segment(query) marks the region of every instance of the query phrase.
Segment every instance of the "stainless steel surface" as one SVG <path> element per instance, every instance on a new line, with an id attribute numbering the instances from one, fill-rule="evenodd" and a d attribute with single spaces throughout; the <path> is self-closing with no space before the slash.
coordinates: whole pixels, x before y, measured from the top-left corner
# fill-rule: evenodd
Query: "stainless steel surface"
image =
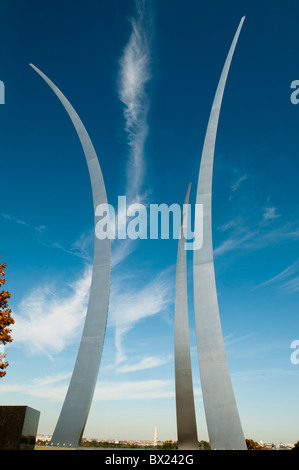
<path id="1" fill-rule="evenodd" d="M 178 439 L 178 448 L 182 450 L 187 449 L 187 450 L 198 449 L 198 442 L 194 401 L 190 351 L 188 308 L 187 281 L 185 239 L 188 212 L 183 209 L 183 214 L 181 226 L 181 236 L 178 243 L 176 273 L 175 296 L 175 378 L 176 400 L 177 429 Z M 185 209 L 189 201 L 190 190 L 191 184 L 189 184 L 185 198 L 184 205 Z"/>
<path id="2" fill-rule="evenodd" d="M 83 433 L 93 396 L 99 369 L 103 345 L 108 310 L 110 289 L 111 248 L 109 239 L 100 240 L 94 236 L 94 254 L 89 301 L 82 337 L 74 369 L 65 400 L 52 438 L 53 445 L 61 445 L 76 447 Z M 95 150 L 86 130 L 78 115 L 70 103 L 52 81 L 34 65 L 30 64 L 33 68 L 47 83 L 62 103 L 70 117 L 79 137 L 87 163 L 90 177 L 93 197 L 94 211 L 99 204 L 107 204 L 107 197 L 101 169 Z"/>
<path id="3" fill-rule="evenodd" d="M 238 38 L 244 21 L 244 16 L 240 22 L 231 46 L 219 81 L 211 111 L 205 138 L 200 167 L 196 200 L 196 204 L 203 204 L 203 243 L 202 248 L 193 252 L 194 304 L 199 364 L 202 390 L 210 443 L 212 449 L 247 449 L 232 386 L 224 345 L 218 305 L 215 278 L 213 254 L 211 205 L 212 193 L 212 179 L 215 145 L 219 116 L 225 85 L 231 62 Z"/>

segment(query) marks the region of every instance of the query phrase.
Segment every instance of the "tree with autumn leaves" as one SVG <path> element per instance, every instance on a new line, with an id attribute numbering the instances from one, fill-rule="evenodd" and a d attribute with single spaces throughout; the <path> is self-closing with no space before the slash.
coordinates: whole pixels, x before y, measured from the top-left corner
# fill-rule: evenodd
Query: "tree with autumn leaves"
<path id="1" fill-rule="evenodd" d="M 0 344 L 4 345 L 12 341 L 10 325 L 14 324 L 14 320 L 11 315 L 11 309 L 8 308 L 8 299 L 10 299 L 11 295 L 8 291 L 2 290 L 0 293 Z M 4 377 L 6 374 L 5 370 L 9 364 L 4 361 L 5 357 L 6 357 L 4 353 L 0 353 L 0 378 Z M 0 264 L 0 288 L 5 282 L 4 278 L 5 274 L 5 269 L 8 264 Z"/>

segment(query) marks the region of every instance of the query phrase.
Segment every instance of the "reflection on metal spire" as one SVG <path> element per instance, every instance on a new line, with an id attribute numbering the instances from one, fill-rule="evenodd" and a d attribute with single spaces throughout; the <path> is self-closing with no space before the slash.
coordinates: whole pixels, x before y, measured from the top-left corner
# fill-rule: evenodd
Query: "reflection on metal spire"
<path id="1" fill-rule="evenodd" d="M 99 369 L 102 352 L 108 309 L 110 289 L 111 251 L 110 241 L 108 237 L 103 240 L 94 237 L 94 254 L 90 294 L 87 312 L 81 342 L 69 387 L 52 439 L 52 444 L 56 446 L 77 447 L 84 430 L 94 392 Z M 99 204 L 107 204 L 107 196 L 102 173 L 97 156 L 92 143 L 86 130 L 78 115 L 70 103 L 50 79 L 34 65 L 30 64 L 33 69 L 44 79 L 62 103 L 70 117 L 80 140 L 84 152 L 88 167 L 91 183 L 93 197 L 94 211 Z"/>

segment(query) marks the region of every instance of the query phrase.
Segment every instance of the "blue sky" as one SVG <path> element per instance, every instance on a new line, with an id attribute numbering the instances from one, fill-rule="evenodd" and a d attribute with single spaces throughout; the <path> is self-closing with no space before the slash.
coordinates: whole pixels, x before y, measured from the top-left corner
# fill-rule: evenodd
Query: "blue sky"
<path id="1" fill-rule="evenodd" d="M 29 65 L 33 63 L 51 78 L 71 102 L 85 124 L 97 152 L 105 181 L 109 203 L 116 206 L 119 194 L 144 203 L 182 204 L 188 184 L 192 183 L 190 202 L 194 203 L 202 146 L 212 101 L 228 49 L 242 15 L 246 17 L 232 63 L 223 100 L 216 145 L 213 187 L 213 235 L 216 275 L 221 319 L 229 365 L 245 436 L 257 440 L 294 443 L 299 439 L 298 418 L 299 365 L 291 364 L 291 342 L 299 338 L 298 302 L 299 298 L 298 128 L 299 107 L 290 102 L 292 80 L 299 79 L 297 7 L 296 1 L 217 1 L 212 4 L 193 0 L 153 0 L 145 5 L 127 0 L 29 2 L 3 0 L 0 7 L 0 79 L 5 83 L 5 104 L 0 107 L 1 132 L 0 147 L 1 168 L 0 259 L 8 264 L 6 288 L 12 292 L 11 304 L 16 322 L 13 330 L 14 342 L 5 347 L 9 368 L 0 385 L 1 404 L 25 404 L 41 411 L 39 432 L 52 434 L 62 405 L 80 341 L 88 297 L 93 234 L 93 211 L 89 178 L 84 156 L 71 122 L 56 97 Z M 98 383 L 85 432 L 86 436 L 127 439 L 153 439 L 156 424 L 159 439 L 176 439 L 173 337 L 176 240 L 113 241 L 110 310 Z M 200 388 L 193 315 L 192 276 L 192 254 L 188 252 L 191 351 L 199 438 L 208 440 Z"/>

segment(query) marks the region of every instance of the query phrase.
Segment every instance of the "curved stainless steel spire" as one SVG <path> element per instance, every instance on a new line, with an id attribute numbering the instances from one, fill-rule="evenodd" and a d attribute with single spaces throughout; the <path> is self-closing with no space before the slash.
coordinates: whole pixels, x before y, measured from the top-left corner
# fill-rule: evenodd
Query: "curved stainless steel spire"
<path id="1" fill-rule="evenodd" d="M 103 345 L 108 309 L 110 289 L 111 249 L 109 238 L 101 240 L 94 236 L 94 254 L 91 285 L 88 307 L 81 341 L 75 365 L 69 387 L 52 439 L 52 445 L 77 446 L 83 433 L 93 396 L 99 369 Z M 92 188 L 94 211 L 99 204 L 107 204 L 107 197 L 102 173 L 95 150 L 87 132 L 77 113 L 67 99 L 49 78 L 36 67 L 30 64 L 33 69 L 42 77 L 54 92 L 64 106 L 72 121 L 81 143 L 87 162 Z"/>
<path id="2" fill-rule="evenodd" d="M 193 389 L 190 352 L 188 308 L 187 284 L 185 239 L 188 213 L 187 208 L 191 186 L 191 182 L 188 187 L 184 202 L 181 226 L 181 235 L 178 244 L 176 274 L 175 297 L 175 377 L 176 399 L 177 428 L 178 438 L 178 448 L 187 450 L 198 449 L 198 442 L 195 411 Z"/>
<path id="3" fill-rule="evenodd" d="M 201 161 L 197 191 L 196 204 L 203 204 L 203 244 L 201 249 L 194 251 L 193 258 L 194 303 L 199 365 L 203 397 L 211 449 L 246 449 L 245 441 L 233 392 L 224 345 L 218 306 L 214 269 L 212 235 L 211 201 L 212 197 L 212 178 L 215 144 L 220 110 L 226 81 L 234 51 L 245 17 L 242 17 L 231 46 L 219 81 L 211 111 L 205 138 Z"/>

